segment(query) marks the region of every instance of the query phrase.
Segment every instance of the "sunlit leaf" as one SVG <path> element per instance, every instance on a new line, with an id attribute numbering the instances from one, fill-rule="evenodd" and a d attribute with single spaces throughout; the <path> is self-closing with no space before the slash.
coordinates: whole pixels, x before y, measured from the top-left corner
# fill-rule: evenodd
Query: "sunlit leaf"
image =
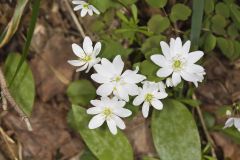
<path id="1" fill-rule="evenodd" d="M 197 127 L 193 118 L 191 114 L 185 106 L 181 103 L 175 100 L 165 100 L 163 110 L 160 111 L 156 110 L 153 111 L 151 126 L 152 133 L 155 147 L 159 155 L 161 160 L 193 160 L 193 156 L 195 160 L 201 160 L 201 146 L 200 139 Z"/>
<path id="2" fill-rule="evenodd" d="M 35 85 L 31 69 L 30 68 L 26 62 L 24 61 L 22 66 L 18 74 L 12 84 L 10 88 L 10 90 L 11 94 L 17 103 L 25 113 L 26 113 L 29 117 L 32 111 L 35 95 Z M 10 83 L 17 68 L 17 64 L 20 62 L 21 56 L 18 54 L 9 54 L 6 60 L 4 67 L 4 72 L 6 79 L 7 82 Z"/>
<path id="3" fill-rule="evenodd" d="M 191 9 L 187 6 L 183 4 L 179 3 L 176 4 L 172 7 L 170 17 L 173 22 L 175 22 L 179 20 L 182 20 L 183 21 L 188 19 L 191 14 Z"/>

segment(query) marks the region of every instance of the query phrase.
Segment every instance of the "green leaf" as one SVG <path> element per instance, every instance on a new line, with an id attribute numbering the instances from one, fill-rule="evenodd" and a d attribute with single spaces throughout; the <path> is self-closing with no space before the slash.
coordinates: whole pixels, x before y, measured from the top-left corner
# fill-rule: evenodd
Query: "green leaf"
<path id="1" fill-rule="evenodd" d="M 151 7 L 155 7 L 162 8 L 167 4 L 167 0 L 146 0 L 146 1 Z"/>
<path id="2" fill-rule="evenodd" d="M 234 39 L 239 36 L 239 33 L 237 28 L 235 24 L 232 24 L 228 26 L 227 31 L 228 35 L 233 39 Z"/>
<path id="3" fill-rule="evenodd" d="M 216 121 L 214 115 L 208 112 L 204 112 L 203 115 L 204 120 L 207 127 L 208 128 L 210 129 L 214 127 Z"/>
<path id="4" fill-rule="evenodd" d="M 206 14 L 209 14 L 213 12 L 214 10 L 214 8 L 215 4 L 214 6 L 215 0 L 205 0 L 204 3 L 204 10 Z"/>
<path id="5" fill-rule="evenodd" d="M 100 0 L 102 1 L 98 0 L 90 0 L 89 3 L 93 5 L 95 7 L 101 12 L 104 12 L 111 7 L 115 7 L 118 5 L 116 3 L 111 0 Z"/>
<path id="6" fill-rule="evenodd" d="M 155 34 L 159 34 L 163 32 L 167 29 L 169 28 L 170 24 L 170 23 L 167 17 L 163 17 L 160 15 L 155 15 L 153 16 L 152 16 L 150 20 L 148 22 L 148 26 L 149 30 L 155 33 Z"/>
<path id="7" fill-rule="evenodd" d="M 147 156 L 145 156 L 141 159 L 144 160 L 159 160 L 159 159 Z"/>
<path id="8" fill-rule="evenodd" d="M 102 127 L 97 129 L 91 130 L 88 128 L 88 124 L 90 119 L 89 115 L 87 115 L 86 111 L 84 108 L 74 105 L 73 104 L 71 112 L 69 112 L 68 117 L 68 121 L 70 125 L 71 126 L 79 133 L 88 147 L 95 156 L 100 160 L 133 160 L 133 152 L 132 148 L 127 139 L 121 131 L 120 132 L 119 130 L 117 135 L 112 135 L 108 129 Z"/>
<path id="9" fill-rule="evenodd" d="M 137 6 L 133 4 L 132 6 L 131 4 L 131 9 L 135 23 L 137 24 L 138 22 L 138 11 Z"/>
<path id="10" fill-rule="evenodd" d="M 92 83 L 90 81 L 81 79 L 83 80 L 78 80 L 73 82 L 68 86 L 67 93 L 69 99 L 72 104 L 77 104 L 85 106 L 90 104 L 90 100 L 94 99 L 96 96 L 96 90 Z"/>
<path id="11" fill-rule="evenodd" d="M 219 130 L 233 140 L 235 143 L 240 144 L 240 136 L 239 132 L 236 128 L 232 127 L 230 128 L 222 129 L 222 126 L 220 130 L 219 128 Z"/>
<path id="12" fill-rule="evenodd" d="M 191 9 L 187 6 L 183 4 L 178 3 L 174 5 L 171 10 L 170 19 L 174 22 L 179 21 L 177 20 L 181 20 L 184 21 L 188 19 L 191 14 Z"/>
<path id="13" fill-rule="evenodd" d="M 149 81 L 153 81 L 158 82 L 163 80 L 165 78 L 161 78 L 156 75 L 157 71 L 158 71 L 159 67 L 152 62 L 148 60 L 144 60 L 140 65 L 140 70 L 141 74 L 145 75 Z"/>
<path id="14" fill-rule="evenodd" d="M 132 49 L 127 49 L 122 46 L 118 41 L 115 41 L 109 38 L 108 38 L 104 40 L 103 39 L 102 44 L 103 46 L 101 52 L 101 57 L 103 57 L 109 59 L 113 59 L 115 56 L 120 55 L 125 58 L 129 57 L 128 56 L 132 51 Z"/>
<path id="15" fill-rule="evenodd" d="M 233 61 L 234 60 L 236 60 L 239 56 L 239 50 L 237 50 L 239 47 L 239 43 L 235 41 L 231 40 L 229 40 L 222 38 L 217 38 L 217 45 L 219 49 L 220 47 L 221 52 L 229 59 Z"/>
<path id="16" fill-rule="evenodd" d="M 25 43 L 24 46 L 22 53 L 22 56 L 20 61 L 17 67 L 17 69 L 9 85 L 10 87 L 12 84 L 12 83 L 17 75 L 23 63 L 26 59 L 29 52 L 29 50 L 33 34 L 36 24 L 39 11 L 40 7 L 40 0 L 35 0 L 33 5 L 32 14 L 30 22 L 30 24 L 27 34 L 27 38 Z"/>
<path id="17" fill-rule="evenodd" d="M 221 15 L 217 15 L 219 14 L 215 15 L 211 18 L 211 24 L 212 22 L 211 28 L 213 32 L 220 35 L 224 35 L 225 34 L 225 30 L 224 28 L 226 27 L 227 23 L 226 18 Z"/>
<path id="18" fill-rule="evenodd" d="M 202 22 L 204 6 L 204 0 L 194 0 L 193 3 L 193 11 L 191 23 L 191 41 L 192 45 L 196 48 L 198 48 L 199 44 L 199 40 L 202 26 Z"/>
<path id="19" fill-rule="evenodd" d="M 129 5 L 131 5 L 137 2 L 137 0 L 117 0 L 126 6 Z"/>
<path id="20" fill-rule="evenodd" d="M 221 2 L 217 3 L 217 4 L 215 8 L 216 15 L 217 14 L 224 16 L 226 18 L 228 18 L 230 15 L 230 11 L 228 7 L 225 3 Z"/>
<path id="21" fill-rule="evenodd" d="M 155 48 L 159 49 L 159 53 L 161 50 L 160 45 L 160 41 L 165 41 L 166 39 L 166 37 L 162 35 L 157 35 L 155 36 L 151 36 L 150 38 L 146 39 L 144 43 L 142 45 L 141 50 L 145 55 L 145 53 L 150 51 L 154 49 Z"/>
<path id="22" fill-rule="evenodd" d="M 26 62 L 24 61 L 22 66 L 18 74 L 9 89 L 11 94 L 12 95 L 16 102 L 27 115 L 30 116 L 31 112 L 32 112 L 35 95 L 35 85 L 31 69 L 30 68 Z M 4 67 L 4 72 L 7 83 L 10 83 L 17 68 L 17 64 L 20 62 L 21 57 L 19 54 L 15 54 L 11 53 L 13 54 L 9 54 L 6 60 Z"/>
<path id="23" fill-rule="evenodd" d="M 240 28 L 240 11 L 239 6 L 235 4 L 232 4 L 229 6 L 230 8 L 231 15 L 230 15 L 236 25 L 239 30 Z"/>
<path id="24" fill-rule="evenodd" d="M 204 45 L 203 43 L 204 50 L 205 52 L 209 52 L 213 50 L 215 47 L 217 42 L 217 38 L 211 33 L 206 33 L 204 36 L 204 43 L 203 41 Z"/>
<path id="25" fill-rule="evenodd" d="M 201 160 L 201 145 L 197 127 L 193 118 L 191 114 L 185 106 L 181 103 L 175 100 L 165 100 L 164 103 L 164 107 L 162 111 L 153 110 L 151 125 L 152 133 L 155 147 L 159 155 L 161 160 L 193 160 L 193 156 L 195 160 Z"/>
<path id="26" fill-rule="evenodd" d="M 84 150 L 83 154 L 81 155 L 80 160 L 97 160 L 97 158 L 87 149 L 88 150 Z"/>
<path id="27" fill-rule="evenodd" d="M 0 36 L 0 48 L 1 48 L 7 43 L 8 43 L 13 36 L 17 30 L 23 13 L 27 3 L 28 3 L 28 0 L 18 0 L 17 3 L 14 13 L 11 20 L 8 24 L 4 31 Z"/>

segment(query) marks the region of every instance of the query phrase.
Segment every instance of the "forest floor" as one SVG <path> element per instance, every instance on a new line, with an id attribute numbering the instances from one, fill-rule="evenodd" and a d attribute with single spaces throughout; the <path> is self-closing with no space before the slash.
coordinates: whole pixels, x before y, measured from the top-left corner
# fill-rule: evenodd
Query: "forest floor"
<path id="1" fill-rule="evenodd" d="M 66 95 L 66 89 L 69 83 L 80 75 L 74 72 L 76 71 L 66 62 L 73 57 L 71 46 L 73 42 L 81 44 L 82 39 L 63 0 L 57 2 L 53 1 L 43 0 L 42 3 L 40 13 L 32 41 L 30 57 L 27 58 L 33 72 L 36 86 L 36 95 L 34 107 L 32 115 L 30 119 L 33 127 L 33 132 L 27 131 L 25 125 L 10 106 L 7 111 L 1 112 L 0 117 L 0 124 L 3 129 L 1 135 L 5 133 L 16 142 L 7 146 L 3 138 L 0 138 L 0 160 L 4 160 L 11 159 L 18 156 L 20 151 L 25 160 L 52 160 L 56 159 L 67 160 L 77 160 L 84 148 L 84 144 L 79 135 L 72 130 L 67 124 L 66 118 L 67 114 L 70 109 L 70 104 Z M 201 84 L 196 93 L 198 99 L 201 100 L 201 108 L 204 113 L 207 112 L 214 114 L 217 119 L 217 123 L 224 123 L 225 119 L 217 117 L 216 113 L 219 108 L 225 105 L 230 105 L 234 102 L 240 99 L 240 61 L 232 63 L 216 53 L 207 56 L 204 65 L 206 69 L 207 73 L 205 82 Z M 124 131 L 128 137 L 133 147 L 135 156 L 140 157 L 143 155 L 156 155 L 151 138 L 149 127 L 149 119 L 145 120 L 140 113 L 128 125 L 128 129 Z M 233 160 L 240 160 L 240 147 L 223 134 L 212 130 L 210 133 L 218 149 L 217 154 L 223 154 Z M 21 51 L 24 42 L 23 39 L 29 23 L 29 12 L 27 9 L 22 20 L 21 26 L 16 35 L 9 44 L 0 50 L 0 62 L 2 64 L 8 53 L 15 51 Z M 0 26 L 6 25 L 13 12 L 14 7 L 5 0 L 0 6 Z M 87 24 L 91 22 L 91 18 L 84 18 L 85 31 L 88 35 Z M 200 126 L 200 133 L 203 133 Z"/>

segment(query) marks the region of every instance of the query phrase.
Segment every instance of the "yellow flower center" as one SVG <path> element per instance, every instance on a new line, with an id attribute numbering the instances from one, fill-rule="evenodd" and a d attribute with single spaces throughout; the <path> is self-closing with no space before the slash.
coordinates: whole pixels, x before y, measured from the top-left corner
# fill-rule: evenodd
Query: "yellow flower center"
<path id="1" fill-rule="evenodd" d="M 103 113 L 105 117 L 109 117 L 112 113 L 112 111 L 109 107 L 105 107 L 103 111 Z"/>
<path id="2" fill-rule="evenodd" d="M 152 94 L 149 93 L 145 95 L 145 99 L 147 102 L 151 102 L 154 97 Z"/>
<path id="3" fill-rule="evenodd" d="M 84 57 L 83 60 L 83 61 L 88 62 L 92 60 L 92 57 L 88 55 Z"/>
<path id="4" fill-rule="evenodd" d="M 183 66 L 183 62 L 182 61 L 177 59 L 178 60 L 174 60 L 172 64 L 173 69 L 176 71 L 181 70 Z"/>
<path id="5" fill-rule="evenodd" d="M 83 8 L 88 8 L 89 4 L 83 4 Z"/>

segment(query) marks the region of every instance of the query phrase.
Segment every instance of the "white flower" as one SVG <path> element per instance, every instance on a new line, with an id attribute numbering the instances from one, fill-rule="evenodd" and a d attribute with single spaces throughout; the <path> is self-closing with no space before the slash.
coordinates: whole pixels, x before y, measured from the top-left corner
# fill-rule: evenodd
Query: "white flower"
<path id="1" fill-rule="evenodd" d="M 74 7 L 74 11 L 81 10 L 81 17 L 83 17 L 88 13 L 91 17 L 93 14 L 93 12 L 99 15 L 100 13 L 98 9 L 97 9 L 92 5 L 91 5 L 88 3 L 84 1 L 80 0 L 73 0 L 72 3 L 77 5 L 78 6 Z"/>
<path id="2" fill-rule="evenodd" d="M 125 106 L 126 102 L 122 101 L 120 101 L 115 97 L 114 97 L 111 99 L 107 97 L 102 97 L 101 100 L 91 100 L 91 104 L 96 107 L 93 107 L 88 109 L 87 112 L 89 114 L 95 115 L 90 121 L 88 126 L 89 126 L 90 129 L 94 129 L 100 127 L 106 120 L 109 129 L 112 134 L 117 134 L 117 127 L 119 127 L 121 129 L 125 129 L 126 127 L 124 121 L 119 117 L 126 118 L 124 117 L 129 117 L 132 113 L 131 111 L 125 108 L 122 108 Z"/>
<path id="3" fill-rule="evenodd" d="M 171 38 L 170 42 L 170 46 L 166 43 L 162 41 L 160 43 L 162 49 L 163 55 L 160 54 L 156 54 L 151 56 L 151 60 L 156 64 L 161 67 L 157 72 L 157 76 L 160 77 L 168 77 L 172 74 L 172 82 L 174 86 L 178 85 L 181 81 L 181 77 L 182 78 L 187 81 L 192 82 L 197 86 L 197 83 L 202 81 L 205 74 L 204 68 L 202 66 L 195 64 L 204 54 L 202 51 L 198 51 L 190 52 L 189 54 L 190 46 L 191 41 L 187 41 L 183 46 L 181 40 L 179 37 L 175 39 Z"/>
<path id="4" fill-rule="evenodd" d="M 154 107 L 155 109 L 160 110 L 163 108 L 163 105 L 160 99 L 163 99 L 167 97 L 167 93 L 163 91 L 160 91 L 159 93 L 159 88 L 157 87 L 157 83 L 144 83 L 143 86 L 143 88 L 139 88 L 140 92 L 138 96 L 133 100 L 133 105 L 138 106 L 143 103 L 142 109 L 142 113 L 145 118 L 148 117 L 150 105 Z"/>
<path id="5" fill-rule="evenodd" d="M 99 42 L 97 42 L 93 49 L 91 38 L 90 40 L 90 38 L 86 36 L 84 39 L 83 44 L 83 49 L 78 45 L 74 43 L 73 45 L 72 43 L 72 49 L 75 55 L 79 57 L 79 59 L 77 60 L 69 60 L 68 63 L 74 66 L 81 67 L 76 70 L 77 72 L 82 71 L 86 69 L 86 73 L 89 72 L 89 71 L 93 66 L 99 62 L 100 62 L 101 59 L 96 57 L 100 52 L 101 48 L 101 43 Z"/>
<path id="6" fill-rule="evenodd" d="M 166 81 L 166 86 L 169 87 L 173 87 L 174 86 L 171 78 L 167 78 Z"/>
<path id="7" fill-rule="evenodd" d="M 224 129 L 230 127 L 232 127 L 234 124 L 235 128 L 237 128 L 237 129 L 240 133 L 240 118 L 236 118 L 232 117 L 228 119 L 225 124 Z"/>
<path id="8" fill-rule="evenodd" d="M 162 92 L 166 92 L 165 89 L 166 89 L 166 85 L 161 81 L 159 82 L 147 81 L 143 81 L 142 84 L 148 83 L 147 84 L 155 85 L 156 89 L 157 87 L 159 91 Z"/>
<path id="9" fill-rule="evenodd" d="M 94 67 L 97 73 L 96 74 L 92 74 L 91 77 L 96 82 L 101 84 L 98 88 L 96 92 L 97 92 L 97 94 L 103 97 L 108 96 L 113 93 L 116 96 L 120 99 L 127 101 L 129 101 L 129 95 L 134 96 L 138 94 L 138 87 L 136 84 L 147 78 L 141 74 L 137 74 L 138 70 L 133 71 L 131 70 L 126 70 L 123 74 L 124 63 L 121 58 L 121 56 L 117 55 L 114 59 L 112 63 L 108 60 L 106 58 L 102 58 L 101 63 L 102 64 L 96 64 Z"/>

